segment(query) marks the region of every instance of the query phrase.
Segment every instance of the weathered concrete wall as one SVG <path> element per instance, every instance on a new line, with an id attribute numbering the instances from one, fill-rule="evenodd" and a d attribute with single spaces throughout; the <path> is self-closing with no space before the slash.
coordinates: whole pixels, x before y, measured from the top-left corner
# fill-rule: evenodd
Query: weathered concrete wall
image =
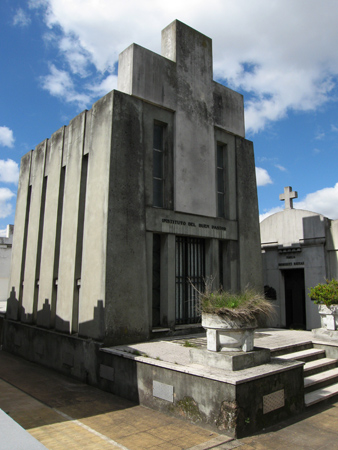
<path id="1" fill-rule="evenodd" d="M 106 294 L 105 317 L 107 342 L 130 342 L 148 338 L 150 326 L 148 314 L 147 255 L 145 219 L 144 155 L 143 130 L 142 122 L 143 106 L 140 100 L 115 91 L 114 96 L 112 147 L 111 153 L 108 210 L 107 262 L 106 269 Z"/>
<path id="2" fill-rule="evenodd" d="M 260 226 L 261 240 L 262 244 L 270 243 L 274 243 L 285 246 L 300 242 L 301 240 L 313 238 L 325 238 L 325 220 L 324 216 L 308 211 L 296 209 L 286 209 L 269 217 L 261 222 Z"/>
<path id="3" fill-rule="evenodd" d="M 45 170 L 44 175 L 47 179 L 44 216 L 43 225 L 40 272 L 39 277 L 39 291 L 37 307 L 37 324 L 44 327 L 49 328 L 55 325 L 56 301 L 56 290 L 55 281 L 58 277 L 59 241 L 60 236 L 57 236 L 58 221 L 61 221 L 61 217 L 58 218 L 60 197 L 60 179 L 64 137 L 65 128 L 63 127 L 53 134 L 47 144 L 47 150 L 45 160 Z"/>
<path id="4" fill-rule="evenodd" d="M 9 300 L 7 304 L 7 318 L 11 319 L 18 320 L 20 307 L 19 304 L 21 299 L 22 303 L 22 286 L 23 274 L 26 251 L 26 233 L 29 209 L 30 198 L 29 191 L 29 185 L 31 161 L 32 151 L 22 157 L 20 167 L 20 173 L 19 177 L 17 197 L 15 219 L 15 232 L 13 238 L 12 259 L 11 268 L 12 266 L 9 288 Z"/>
<path id="5" fill-rule="evenodd" d="M 8 296 L 10 275 L 11 259 L 12 251 L 13 233 L 14 225 L 8 225 L 6 231 L 6 236 L 0 238 L 0 302 L 3 302 L 4 306 L 7 300 Z"/>
<path id="6" fill-rule="evenodd" d="M 41 201 L 44 173 L 45 156 L 46 152 L 47 140 L 37 146 L 32 153 L 32 158 L 29 183 L 31 187 L 30 207 L 27 234 L 27 242 L 25 263 L 23 281 L 24 285 L 23 289 L 22 308 L 21 321 L 31 323 L 35 322 L 37 311 L 37 288 L 36 281 L 38 278 L 38 274 L 40 267 L 40 250 L 39 245 L 41 241 L 42 211 Z"/>
<path id="7" fill-rule="evenodd" d="M 211 39 L 178 21 L 174 21 L 162 31 L 162 57 L 133 44 L 120 55 L 119 68 L 118 89 L 124 92 L 147 100 L 175 111 L 174 205 L 175 211 L 210 216 L 216 216 L 215 152 L 214 128 L 215 124 L 228 132 L 244 136 L 244 115 L 243 96 L 212 81 L 212 44 Z"/>
<path id="8" fill-rule="evenodd" d="M 53 134 L 50 140 L 46 140 L 23 158 L 18 192 L 17 215 L 18 230 L 14 245 L 12 277 L 10 287 L 10 298 L 7 314 L 8 319 L 20 320 L 47 328 L 54 328 L 67 333 L 76 332 L 97 339 L 104 337 L 105 267 L 107 226 L 108 191 L 112 126 L 112 94 L 108 94 L 95 104 L 89 112 L 85 111 L 71 121 L 68 127 L 64 127 Z M 22 280 L 26 280 L 22 291 Z M 79 298 L 82 286 L 81 303 Z"/>
<path id="9" fill-rule="evenodd" d="M 161 105 L 169 109 L 176 110 L 176 93 L 177 85 L 176 66 L 173 61 L 164 58 L 160 55 L 155 53 L 136 44 L 132 44 L 119 55 L 118 84 L 118 90 L 131 95 L 145 99 L 155 104 Z"/>
<path id="10" fill-rule="evenodd" d="M 330 226 L 327 230 L 327 240 L 326 238 L 327 246 L 327 277 L 330 279 L 334 278 L 338 279 L 338 220 L 330 221 Z"/>
<path id="11" fill-rule="evenodd" d="M 176 62 L 177 86 L 177 95 L 175 137 L 175 159 L 174 163 L 175 183 L 174 194 L 176 211 L 199 214 L 210 216 L 216 216 L 216 206 L 215 161 L 210 150 L 214 148 L 212 70 L 212 40 L 176 20 L 162 31 L 162 55 Z M 175 42 L 175 47 L 171 44 Z"/>
<path id="12" fill-rule="evenodd" d="M 233 134 L 241 137 L 245 137 L 244 114 L 244 103 L 242 95 L 218 83 L 213 82 L 214 86 L 213 100 L 214 118 L 215 125 Z"/>
<path id="13" fill-rule="evenodd" d="M 99 366 L 98 362 L 99 348 L 99 344 L 91 339 L 86 340 L 77 337 L 59 333 L 52 330 L 47 330 L 30 325 L 8 320 L 4 320 L 3 325 L 3 345 L 6 350 L 33 362 L 38 363 L 79 379 L 93 385 L 98 385 L 98 374 Z"/>
<path id="14" fill-rule="evenodd" d="M 244 383 L 237 386 L 237 393 L 236 397 L 237 405 L 243 406 L 238 411 L 238 422 L 237 437 L 243 437 L 252 434 L 258 430 L 262 430 L 287 418 L 300 413 L 304 410 L 304 386 L 303 367 L 294 368 L 294 369 Z M 284 405 L 269 412 L 264 412 L 264 397 L 279 391 L 283 391 L 284 401 Z"/>
<path id="15" fill-rule="evenodd" d="M 226 376 L 221 380 L 199 374 L 193 374 L 179 366 L 174 369 L 171 364 L 158 361 L 154 363 L 141 361 L 142 358 L 132 355 L 124 356 L 101 352 L 100 357 L 101 368 L 109 369 L 109 377 L 99 377 L 99 386 L 103 389 L 137 402 L 143 405 L 206 427 L 214 431 L 240 438 L 256 432 L 301 412 L 304 410 L 304 390 L 303 369 L 301 365 L 282 370 L 249 380 L 242 383 L 232 383 L 226 381 Z M 264 396 L 283 390 L 282 396 L 285 401 L 269 412 L 264 411 Z M 154 383 L 160 383 L 160 394 L 154 394 Z"/>
<path id="16" fill-rule="evenodd" d="M 257 256 L 260 252 L 260 235 L 258 205 L 253 145 L 250 141 L 236 137 L 236 161 L 237 183 L 237 203 L 238 207 L 237 212 L 238 227 L 239 263 L 239 277 L 240 289 L 244 289 L 249 286 L 261 289 L 263 280 L 261 258 Z"/>
<path id="17" fill-rule="evenodd" d="M 80 276 L 77 271 L 79 262 L 77 259 L 77 245 L 82 245 L 82 241 L 79 233 L 81 226 L 78 221 L 84 218 L 80 217 L 79 206 L 80 196 L 82 164 L 83 160 L 84 141 L 86 117 L 86 111 L 71 120 L 65 131 L 63 160 L 62 164 L 66 169 L 62 218 L 59 267 L 57 293 L 56 314 L 56 321 L 55 326 L 57 330 L 64 332 L 78 331 L 77 317 L 78 311 L 73 310 L 74 302 L 74 296 L 78 294 L 77 280 Z"/>
<path id="18" fill-rule="evenodd" d="M 110 165 L 112 138 L 113 92 L 104 97 L 94 104 L 91 110 L 87 112 L 84 154 L 88 154 L 88 168 L 84 220 L 82 261 L 81 272 L 81 283 L 79 305 L 79 334 L 83 336 L 89 336 L 95 339 L 103 339 L 105 333 L 104 320 L 106 297 L 107 236 L 108 230 L 108 204 L 110 173 Z"/>

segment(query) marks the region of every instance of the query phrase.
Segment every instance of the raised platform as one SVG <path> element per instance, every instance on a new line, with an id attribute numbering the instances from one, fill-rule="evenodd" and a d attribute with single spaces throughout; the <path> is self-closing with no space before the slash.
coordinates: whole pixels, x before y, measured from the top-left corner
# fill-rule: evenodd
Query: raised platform
<path id="1" fill-rule="evenodd" d="M 274 359 L 269 360 L 269 349 L 261 350 L 249 353 L 260 355 L 255 362 L 259 365 L 238 370 L 232 370 L 236 360 L 251 360 L 255 356 L 237 354 L 234 360 L 230 355 L 210 355 L 206 348 L 206 339 L 204 333 L 173 339 L 165 339 L 144 343 L 101 349 L 102 358 L 100 368 L 101 388 L 138 402 L 145 406 L 180 417 L 234 437 L 244 437 L 304 410 L 303 362 Z M 219 366 L 222 356 L 226 362 L 223 368 Z M 211 359 L 213 365 L 216 358 L 216 368 L 209 364 Z"/>

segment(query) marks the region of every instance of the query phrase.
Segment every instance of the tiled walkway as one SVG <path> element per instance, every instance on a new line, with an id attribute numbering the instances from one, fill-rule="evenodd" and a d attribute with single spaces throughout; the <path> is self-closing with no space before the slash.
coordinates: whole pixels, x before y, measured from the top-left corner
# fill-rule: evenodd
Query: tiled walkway
<path id="1" fill-rule="evenodd" d="M 50 450 L 124 449 L 135 450 L 148 449 L 177 450 L 190 448 L 199 444 L 208 447 L 227 440 L 226 436 L 220 436 L 210 431 L 135 404 L 129 401 L 86 385 L 47 369 L 31 363 L 4 352 L 0 352 L 0 408 L 5 412 Z"/>
<path id="2" fill-rule="evenodd" d="M 0 351 L 0 408 L 16 421 L 49 450 L 80 450 L 107 449 L 152 450 L 157 449 L 168 450 L 189 449 L 200 450 L 213 448 L 222 449 L 240 448 L 240 450 L 303 450 L 338 450 L 338 402 L 331 401 L 329 405 L 317 407 L 308 411 L 301 416 L 284 422 L 255 436 L 238 440 L 234 440 L 189 423 L 146 408 L 116 396 L 109 394 L 17 357 Z M 298 336 L 283 332 L 269 332 L 257 336 L 257 344 L 272 348 L 279 341 L 287 345 Z M 307 340 L 307 333 L 298 337 L 302 340 Z M 0 450 L 2 433 L 0 428 Z"/>

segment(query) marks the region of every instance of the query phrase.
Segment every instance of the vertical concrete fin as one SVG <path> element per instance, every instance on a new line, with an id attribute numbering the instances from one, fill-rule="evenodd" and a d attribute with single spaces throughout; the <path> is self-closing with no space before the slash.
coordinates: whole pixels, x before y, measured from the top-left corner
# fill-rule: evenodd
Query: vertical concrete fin
<path id="1" fill-rule="evenodd" d="M 59 256 L 60 232 L 60 223 L 62 219 L 62 211 L 59 207 L 60 196 L 63 196 L 63 189 L 61 185 L 62 174 L 66 168 L 61 168 L 64 140 L 65 127 L 62 127 L 51 136 L 48 142 L 45 167 L 45 174 L 43 190 L 45 193 L 45 201 L 43 227 L 43 235 L 41 251 L 41 260 L 39 264 L 39 281 L 38 298 L 36 307 L 37 325 L 47 328 L 53 327 L 55 323 L 55 308 L 56 288 L 55 281 L 57 278 L 57 272 L 55 276 L 55 266 Z M 45 180 L 48 176 L 48 182 Z"/>
<path id="2" fill-rule="evenodd" d="M 62 217 L 60 247 L 60 257 L 58 278 L 56 311 L 55 326 L 58 330 L 69 333 L 72 327 L 73 307 L 73 303 L 76 290 L 76 280 L 75 276 L 76 268 L 76 256 L 79 210 L 82 165 L 83 157 L 83 144 L 86 112 L 82 112 L 70 122 L 68 126 L 65 130 L 64 141 L 63 164 L 66 168 L 65 172 L 64 193 L 62 207 Z"/>
<path id="3" fill-rule="evenodd" d="M 262 262 L 261 257 L 259 220 L 257 192 L 253 146 L 252 142 L 236 136 L 237 195 L 238 215 L 239 258 L 240 266 L 240 289 L 245 289 L 248 285 L 259 289 L 263 289 Z"/>
<path id="4" fill-rule="evenodd" d="M 38 288 L 37 269 L 39 265 L 40 259 L 39 251 L 41 250 L 41 244 L 39 247 L 39 238 L 42 242 L 42 235 L 43 219 L 42 215 L 45 208 L 42 206 L 43 184 L 45 170 L 46 152 L 48 140 L 45 140 L 36 147 L 32 154 L 32 159 L 30 175 L 31 195 L 30 207 L 28 225 L 26 258 L 24 276 L 24 284 L 22 302 L 21 321 L 28 323 L 35 323 L 36 317 L 37 292 Z"/>
<path id="5" fill-rule="evenodd" d="M 82 247 L 82 263 L 80 269 L 81 282 L 78 313 L 79 321 L 78 326 L 80 335 L 88 336 L 94 339 L 103 339 L 105 332 L 104 317 L 106 313 L 106 275 L 107 253 L 108 213 L 109 177 L 111 165 L 112 131 L 113 100 L 116 90 L 105 96 L 93 105 L 92 109 L 87 113 L 84 155 L 89 154 L 87 174 L 83 232 Z"/>
<path id="6" fill-rule="evenodd" d="M 19 311 L 20 307 L 19 303 L 22 302 L 22 288 L 25 266 L 27 239 L 31 189 L 29 185 L 32 155 L 32 151 L 23 156 L 21 160 L 17 197 L 15 219 L 15 226 L 13 240 L 11 266 L 11 273 L 9 287 L 9 296 L 7 304 L 7 318 L 14 320 L 18 320 Z"/>

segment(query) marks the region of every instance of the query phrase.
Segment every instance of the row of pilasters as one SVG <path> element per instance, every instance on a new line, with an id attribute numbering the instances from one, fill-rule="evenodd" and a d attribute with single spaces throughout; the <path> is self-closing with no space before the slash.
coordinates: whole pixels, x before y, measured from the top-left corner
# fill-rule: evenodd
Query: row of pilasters
<path id="1" fill-rule="evenodd" d="M 85 111 L 71 121 L 69 126 L 61 128 L 49 139 L 37 146 L 35 150 L 24 156 L 22 160 L 16 212 L 9 300 L 7 314 L 7 318 L 58 330 L 68 333 L 83 331 L 93 337 L 100 337 L 104 333 L 102 316 L 104 308 L 105 292 L 105 265 L 103 260 L 106 246 L 107 212 L 107 195 L 109 175 L 111 132 L 112 98 L 108 95 L 95 104 L 91 111 Z M 87 253 L 87 262 L 83 263 L 83 253 Z M 87 158 L 88 163 L 84 175 L 84 162 Z"/>

